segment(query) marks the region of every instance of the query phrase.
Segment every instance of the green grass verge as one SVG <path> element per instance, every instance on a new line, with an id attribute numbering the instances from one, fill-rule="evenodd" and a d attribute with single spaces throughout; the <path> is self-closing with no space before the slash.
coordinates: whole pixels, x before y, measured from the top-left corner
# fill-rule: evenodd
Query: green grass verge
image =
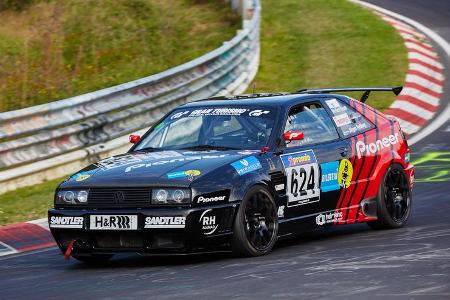
<path id="1" fill-rule="evenodd" d="M 222 1 L 188 0 L 167 1 L 155 0 L 82 0 L 27 0 L 21 11 L 5 10 L 0 12 L 0 111 L 6 111 L 48 102 L 96 90 L 154 74 L 193 59 L 222 45 L 224 41 L 232 38 L 241 25 L 240 18 L 237 13 L 233 12 L 229 3 Z"/>
<path id="2" fill-rule="evenodd" d="M 408 65 L 406 49 L 401 38 L 395 29 L 368 10 L 344 0 L 262 0 L 261 56 L 260 68 L 255 79 L 256 91 L 293 91 L 303 88 L 358 86 L 378 86 L 403 84 Z M 379 109 L 386 109 L 396 97 L 387 93 L 370 96 L 367 103 Z M 361 94 L 354 94 L 350 96 L 357 97 Z"/>
<path id="3" fill-rule="evenodd" d="M 0 225 L 25 221 L 46 217 L 48 209 L 53 206 L 53 198 L 54 192 L 57 186 L 64 178 L 60 178 L 55 180 L 50 181 L 40 184 L 28 187 L 22 188 L 0 195 Z"/>
<path id="4" fill-rule="evenodd" d="M 260 69 L 256 78 L 257 91 L 292 91 L 304 87 L 321 87 L 402 84 L 407 68 L 407 55 L 402 41 L 393 28 L 386 24 L 372 13 L 345 1 L 307 0 L 300 1 L 294 0 L 264 0 L 261 39 L 262 52 Z M 30 187 L 23 188 L 0 196 L 0 224 L 13 223 L 47 216 L 46 211 L 52 204 L 54 190 L 61 179 Z M 381 109 L 386 108 L 394 98 L 387 93 L 380 96 L 371 97 L 369 104 Z"/>

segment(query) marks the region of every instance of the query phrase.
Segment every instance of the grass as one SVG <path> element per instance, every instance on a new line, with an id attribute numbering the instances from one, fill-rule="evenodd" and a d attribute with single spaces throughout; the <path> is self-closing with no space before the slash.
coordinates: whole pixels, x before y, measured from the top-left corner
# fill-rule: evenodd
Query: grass
<path id="1" fill-rule="evenodd" d="M 255 79 L 256 91 L 293 91 L 304 88 L 399 85 L 403 84 L 408 65 L 406 49 L 402 39 L 394 29 L 371 12 L 347 1 L 341 0 L 262 0 L 261 61 L 259 70 Z M 392 94 L 382 93 L 370 97 L 367 103 L 381 110 L 386 109 L 395 98 Z M 352 94 L 355 98 L 361 94 Z"/>
<path id="2" fill-rule="evenodd" d="M 40 184 L 28 187 L 22 188 L 0 195 L 0 225 L 25 221 L 46 217 L 48 209 L 53 206 L 53 196 L 57 185 L 64 179 L 62 178 Z"/>
<path id="3" fill-rule="evenodd" d="M 218 47 L 225 41 L 233 37 L 241 24 L 239 16 L 231 10 L 231 5 L 224 1 L 190 0 L 165 1 L 155 0 L 31 0 L 19 12 L 13 9 L 0 11 L 0 111 L 7 111 L 69 97 L 107 87 L 153 74 L 188 61 Z"/>
<path id="4" fill-rule="evenodd" d="M 303 87 L 318 87 L 402 84 L 407 68 L 407 55 L 401 39 L 392 28 L 370 12 L 345 1 L 305 0 L 285 0 L 281 1 L 264 0 L 261 39 L 262 52 L 260 69 L 255 80 L 258 91 L 293 91 Z M 13 223 L 47 216 L 46 211 L 52 204 L 54 190 L 61 179 L 30 187 L 22 188 L 15 191 L 0 195 L 0 224 Z M 384 93 L 382 96 L 371 97 L 368 103 L 380 109 L 387 108 L 394 97 Z M 165 49 L 171 53 L 178 50 L 170 48 L 173 44 L 168 40 L 164 44 Z M 170 57 L 162 53 L 155 53 L 157 60 Z M 162 69 L 164 63 L 154 61 Z M 134 60 L 144 59 L 137 54 Z M 188 59 L 188 55 L 182 57 L 181 61 Z M 217 37 L 217 42 L 214 46 L 220 44 Z M 190 50 L 192 55 L 197 52 Z"/>

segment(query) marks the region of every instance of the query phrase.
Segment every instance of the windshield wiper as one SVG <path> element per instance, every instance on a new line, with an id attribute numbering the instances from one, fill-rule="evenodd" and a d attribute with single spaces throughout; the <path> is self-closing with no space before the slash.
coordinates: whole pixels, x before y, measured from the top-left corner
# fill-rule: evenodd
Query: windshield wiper
<path id="1" fill-rule="evenodd" d="M 198 151 L 205 150 L 237 150 L 237 148 L 228 147 L 226 146 L 210 145 L 204 144 L 206 145 L 199 145 L 188 147 L 182 148 L 180 149 L 187 150 L 200 150 Z"/>
<path id="2" fill-rule="evenodd" d="M 165 150 L 161 148 L 150 147 L 147 147 L 143 148 L 135 150 L 136 151 L 161 151 Z"/>

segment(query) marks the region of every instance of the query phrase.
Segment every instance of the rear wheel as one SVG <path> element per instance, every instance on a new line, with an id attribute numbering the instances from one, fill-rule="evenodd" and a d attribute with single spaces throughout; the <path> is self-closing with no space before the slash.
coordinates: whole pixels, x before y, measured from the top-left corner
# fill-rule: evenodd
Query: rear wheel
<path id="1" fill-rule="evenodd" d="M 398 165 L 392 165 L 387 171 L 380 186 L 377 198 L 377 212 L 378 220 L 373 222 L 368 223 L 372 228 L 379 229 L 401 228 L 407 221 L 410 215 L 411 209 L 411 189 L 406 175 L 403 168 Z"/>
<path id="2" fill-rule="evenodd" d="M 278 222 L 276 205 L 274 200 L 270 193 L 263 187 L 256 186 L 250 189 L 242 202 L 237 214 L 234 225 L 234 232 L 232 246 L 234 252 L 246 256 L 259 256 L 264 255 L 270 252 L 276 242 L 278 230 Z"/>
<path id="3" fill-rule="evenodd" d="M 81 261 L 90 264 L 102 264 L 110 260 L 113 256 L 112 254 L 99 254 L 85 255 L 81 255 L 73 254 L 72 257 L 79 261 Z"/>

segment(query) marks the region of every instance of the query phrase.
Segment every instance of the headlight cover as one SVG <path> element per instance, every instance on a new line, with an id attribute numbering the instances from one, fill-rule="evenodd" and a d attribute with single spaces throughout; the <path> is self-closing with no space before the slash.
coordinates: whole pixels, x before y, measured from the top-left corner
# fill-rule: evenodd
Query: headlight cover
<path id="1" fill-rule="evenodd" d="M 59 190 L 56 192 L 55 199 L 55 204 L 66 205 L 87 204 L 88 202 L 88 190 Z"/>
<path id="2" fill-rule="evenodd" d="M 190 189 L 182 188 L 157 188 L 152 190 L 152 196 L 151 203 L 155 205 L 170 205 L 191 204 L 191 193 Z"/>

